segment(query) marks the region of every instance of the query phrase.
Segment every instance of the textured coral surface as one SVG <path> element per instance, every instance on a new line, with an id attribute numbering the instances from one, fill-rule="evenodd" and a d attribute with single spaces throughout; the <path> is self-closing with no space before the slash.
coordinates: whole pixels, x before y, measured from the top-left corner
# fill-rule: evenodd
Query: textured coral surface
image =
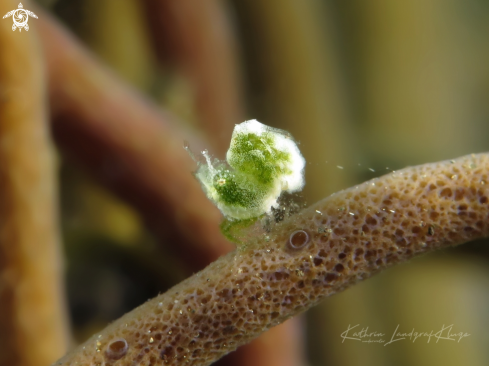
<path id="1" fill-rule="evenodd" d="M 401 170 L 337 193 L 319 202 L 274 227 L 270 233 L 255 233 L 244 247 L 221 258 L 200 272 L 163 294 L 127 314 L 59 361 L 54 365 L 113 366 L 140 365 L 207 365 L 271 327 L 312 306 L 325 297 L 343 290 L 352 284 L 397 263 L 404 262 L 416 255 L 489 235 L 489 185 L 489 154 L 464 156 L 456 160 L 418 166 Z"/>

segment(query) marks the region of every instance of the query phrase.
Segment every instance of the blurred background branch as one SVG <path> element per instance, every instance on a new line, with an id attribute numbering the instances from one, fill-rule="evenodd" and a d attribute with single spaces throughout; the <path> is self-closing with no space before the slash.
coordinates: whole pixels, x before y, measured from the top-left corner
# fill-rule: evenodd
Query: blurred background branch
<path id="1" fill-rule="evenodd" d="M 54 152 L 49 134 L 48 115 L 46 100 L 46 84 L 41 47 L 35 32 L 19 34 L 12 32 L 12 24 L 3 21 L 0 25 L 0 249 L 0 365 L 24 365 L 28 366 L 47 365 L 67 352 L 70 341 L 62 280 L 62 265 L 60 247 Z M 18 7 L 15 1 L 3 1 L 0 5 L 0 11 L 2 15 Z"/>

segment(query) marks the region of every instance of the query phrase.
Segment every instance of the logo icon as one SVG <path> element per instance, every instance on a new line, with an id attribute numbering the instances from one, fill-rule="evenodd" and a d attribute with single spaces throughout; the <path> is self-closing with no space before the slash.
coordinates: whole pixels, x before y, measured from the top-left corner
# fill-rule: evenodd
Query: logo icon
<path id="1" fill-rule="evenodd" d="M 19 2 L 18 8 L 9 12 L 5 15 L 3 17 L 4 19 L 8 17 L 13 16 L 13 23 L 12 30 L 15 31 L 18 27 L 19 31 L 21 31 L 23 27 L 27 32 L 29 30 L 28 21 L 29 15 L 35 18 L 39 18 L 34 13 L 28 10 L 24 9 L 23 10 L 23 5 Z"/>

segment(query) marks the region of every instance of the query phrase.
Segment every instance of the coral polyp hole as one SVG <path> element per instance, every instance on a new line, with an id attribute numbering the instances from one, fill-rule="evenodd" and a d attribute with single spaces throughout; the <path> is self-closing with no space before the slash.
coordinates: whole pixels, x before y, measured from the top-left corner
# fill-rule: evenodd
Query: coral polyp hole
<path id="1" fill-rule="evenodd" d="M 128 344 L 126 340 L 121 338 L 122 339 L 117 339 L 109 343 L 105 353 L 106 357 L 112 360 L 118 360 L 125 356 L 128 350 Z"/>
<path id="2" fill-rule="evenodd" d="M 169 362 L 170 359 L 174 357 L 175 353 L 175 352 L 173 348 L 174 347 L 168 346 L 162 350 L 160 354 L 160 358 L 166 362 L 166 363 Z"/>
<path id="3" fill-rule="evenodd" d="M 310 236 L 309 235 L 306 231 L 302 230 L 298 230 L 296 231 L 295 231 L 290 235 L 288 243 L 291 248 L 295 249 L 299 249 L 303 247 L 307 244 L 308 244 L 310 240 Z"/>

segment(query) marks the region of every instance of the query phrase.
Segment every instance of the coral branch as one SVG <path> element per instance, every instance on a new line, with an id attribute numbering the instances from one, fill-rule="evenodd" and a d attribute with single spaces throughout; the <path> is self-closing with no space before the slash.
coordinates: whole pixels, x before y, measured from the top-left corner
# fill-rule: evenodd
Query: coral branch
<path id="1" fill-rule="evenodd" d="M 393 265 L 407 261 L 417 255 L 489 235 L 489 189 L 487 183 L 489 176 L 489 154 L 480 154 L 443 162 L 407 168 L 332 195 L 274 227 L 264 238 L 257 232 L 246 246 L 219 259 L 200 272 L 168 291 L 127 314 L 54 365 L 91 365 L 95 364 L 134 365 L 207 365 L 273 326 L 311 307 L 325 297 L 343 290 L 355 283 Z"/>
<path id="2" fill-rule="evenodd" d="M 12 32 L 12 22 L 0 22 L 0 366 L 29 366 L 48 365 L 66 352 L 69 340 L 62 282 L 54 160 L 47 119 L 46 90 L 41 52 L 36 36 L 35 22 L 30 32 Z M 18 3 L 14 1 L 1 1 L 0 14 L 16 8 Z"/>
<path id="3" fill-rule="evenodd" d="M 119 81 L 105 68 L 98 63 L 46 13 L 39 17 L 40 32 L 47 59 L 50 79 L 50 100 L 54 119 L 53 126 L 56 139 L 63 151 L 86 169 L 107 187 L 137 208 L 143 215 L 147 224 L 159 237 L 167 242 L 179 242 L 178 246 L 174 248 L 193 268 L 201 268 L 230 249 L 229 243 L 225 241 L 218 228 L 220 215 L 216 208 L 205 198 L 198 183 L 188 172 L 194 168 L 193 162 L 183 148 L 183 133 L 170 118 Z M 192 147 L 199 147 L 199 143 L 190 141 Z"/>
<path id="4" fill-rule="evenodd" d="M 156 46 L 157 55 L 160 59 L 171 63 L 189 80 L 194 91 L 198 120 L 203 130 L 215 149 L 218 156 L 222 159 L 228 147 L 230 138 L 234 125 L 243 121 L 243 108 L 241 104 L 240 88 L 241 84 L 237 67 L 236 43 L 233 30 L 226 12 L 226 3 L 219 0 L 196 1 L 190 0 L 145 0 L 150 26 Z"/>

